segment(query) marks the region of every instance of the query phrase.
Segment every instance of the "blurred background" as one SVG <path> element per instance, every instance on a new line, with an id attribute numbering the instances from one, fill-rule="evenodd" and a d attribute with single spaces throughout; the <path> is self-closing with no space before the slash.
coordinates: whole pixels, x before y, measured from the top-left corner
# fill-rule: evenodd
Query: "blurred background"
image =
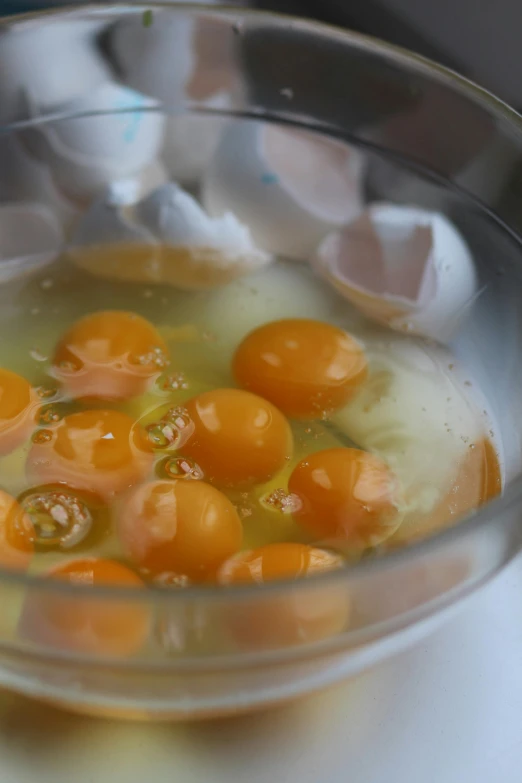
<path id="1" fill-rule="evenodd" d="M 522 3 L 518 0 L 442 0 L 428 2 L 417 0 L 313 0 L 250 0 L 247 4 L 262 8 L 317 19 L 375 36 L 418 52 L 454 69 L 487 88 L 516 108 L 522 110 L 522 48 L 520 44 L 520 31 L 522 27 Z M 0 11 L 5 14 L 65 4 L 67 0 L 0 0 Z"/>

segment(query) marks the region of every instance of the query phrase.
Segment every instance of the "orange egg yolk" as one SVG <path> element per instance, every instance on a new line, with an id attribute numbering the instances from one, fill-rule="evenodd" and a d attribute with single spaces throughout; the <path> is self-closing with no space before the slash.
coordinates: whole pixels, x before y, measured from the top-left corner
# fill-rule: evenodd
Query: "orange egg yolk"
<path id="1" fill-rule="evenodd" d="M 299 418 L 318 418 L 343 406 L 351 397 L 367 376 L 367 362 L 362 349 L 350 335 L 334 326 L 313 320 L 299 319 L 289 319 L 269 323 L 255 330 L 244 339 L 237 350 L 233 362 L 233 372 L 240 386 L 269 400 L 288 416 Z"/>
<path id="2" fill-rule="evenodd" d="M 397 479 L 385 463 L 374 455 L 356 449 L 338 448 L 318 452 L 309 456 L 294 469 L 289 480 L 289 491 L 299 497 L 300 507 L 295 514 L 295 518 L 314 538 L 326 540 L 342 540 L 357 549 L 375 545 L 389 536 L 394 532 L 400 520 L 398 509 L 400 497 Z"/>
<path id="3" fill-rule="evenodd" d="M 22 377 L 6 369 L 0 369 L 0 456 L 10 453 L 20 445 L 28 438 L 35 427 L 35 419 L 38 407 L 38 398 L 36 393 L 28 382 Z"/>
<path id="4" fill-rule="evenodd" d="M 218 581 L 222 584 L 229 584 L 245 583 L 262 584 L 269 581 L 297 579 L 341 567 L 344 562 L 340 556 L 331 552 L 299 543 L 279 543 L 263 546 L 253 550 L 241 552 L 228 560 L 220 569 L 218 575 Z"/>
<path id="5" fill-rule="evenodd" d="M 0 567 L 8 569 L 23 571 L 29 567 L 34 549 L 34 530 L 31 520 L 14 498 L 4 491 L 0 491 Z"/>
<path id="6" fill-rule="evenodd" d="M 67 394 L 74 398 L 96 398 L 110 400 L 125 400 L 138 396 L 146 391 L 154 380 L 168 364 L 168 350 L 158 331 L 146 320 L 135 313 L 120 311 L 103 311 L 88 315 L 76 322 L 63 336 L 56 349 L 53 361 L 55 375 L 61 381 Z"/>
<path id="7" fill-rule="evenodd" d="M 184 576 L 195 582 L 205 581 L 214 574 L 222 562 L 239 550 L 242 540 L 242 525 L 234 506 L 219 490 L 201 481 L 181 480 L 159 480 L 137 488 L 124 502 L 118 512 L 118 534 L 124 550 L 131 561 L 155 575 L 166 575 L 170 574 Z"/>
<path id="8" fill-rule="evenodd" d="M 22 614 L 20 629 L 21 635 L 43 645 L 84 653 L 108 657 L 126 657 L 137 653 L 146 641 L 150 627 L 150 611 L 144 603 L 126 596 L 110 598 L 105 595 L 90 598 L 83 593 L 68 595 L 48 590 L 43 586 L 29 593 Z M 112 587 L 125 588 L 142 588 L 145 584 L 133 571 L 117 562 L 98 558 L 87 558 L 71 561 L 52 570 L 48 575 L 50 579 L 88 588 Z"/>
<path id="9" fill-rule="evenodd" d="M 286 585 L 282 592 L 267 595 L 262 591 L 244 597 L 235 604 L 232 598 L 226 613 L 229 628 L 237 643 L 252 650 L 271 648 L 317 641 L 338 633 L 345 629 L 350 615 L 351 602 L 344 584 L 323 585 L 312 582 L 308 585 L 304 579 L 292 592 Z M 218 573 L 218 582 L 223 585 L 262 584 L 276 580 L 293 580 L 341 568 L 343 560 L 337 554 L 298 543 L 283 543 L 264 546 L 254 550 L 239 553 L 223 564 Z"/>
<path id="10" fill-rule="evenodd" d="M 291 429 L 283 414 L 267 401 L 251 393 L 232 389 L 219 389 L 204 393 L 190 400 L 185 406 L 192 423 L 192 434 L 183 446 L 182 453 L 195 461 L 203 471 L 207 480 L 226 486 L 234 486 L 265 482 L 282 469 L 293 454 L 293 442 Z"/>
<path id="11" fill-rule="evenodd" d="M 143 480 L 152 469 L 153 461 L 152 451 L 144 432 L 129 416 L 121 412 L 106 410 L 89 410 L 64 417 L 53 429 L 42 430 L 36 433 L 28 456 L 27 469 L 29 480 L 39 484 L 65 484 L 75 489 L 89 492 L 106 502 L 110 502 L 116 494 Z"/>

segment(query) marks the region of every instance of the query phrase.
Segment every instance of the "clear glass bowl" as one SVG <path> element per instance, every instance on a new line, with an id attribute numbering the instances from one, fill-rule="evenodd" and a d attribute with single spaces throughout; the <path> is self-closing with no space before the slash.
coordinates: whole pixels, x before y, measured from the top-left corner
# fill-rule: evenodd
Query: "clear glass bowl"
<path id="1" fill-rule="evenodd" d="M 146 719 L 197 718 L 254 709 L 299 696 L 355 674 L 412 644 L 433 629 L 459 602 L 490 578 L 519 551 L 522 539 L 520 462 L 522 426 L 522 329 L 521 198 L 522 122 L 515 112 L 465 79 L 421 58 L 370 39 L 322 25 L 273 15 L 202 7 L 106 5 L 62 10 L 7 19 L 0 30 L 0 203 L 48 200 L 48 194 L 11 152 L 20 143 L 34 158 L 40 156 L 38 130 L 52 131 L 56 123 L 88 124 L 97 113 L 135 118 L 145 113 L 188 116 L 193 123 L 183 142 L 189 159 L 198 130 L 229 116 L 282 123 L 317 131 L 357 146 L 367 164 L 367 198 L 438 208 L 458 225 L 473 250 L 481 285 L 471 313 L 451 348 L 474 372 L 491 404 L 504 445 L 507 483 L 502 496 L 444 532 L 381 558 L 369 559 L 342 571 L 296 583 L 279 583 L 258 588 L 163 590 L 90 590 L 4 572 L 0 575 L 0 685 L 82 711 Z M 150 640 L 137 657 L 124 658 L 71 653 L 28 641 L 20 631 L 20 608 L 31 596 L 60 603 L 65 612 L 88 610 L 94 618 L 106 612 L 145 612 L 150 624 Z M 298 624 L 302 618 L 324 617 L 336 603 L 350 599 L 352 620 L 319 641 L 283 634 L 263 643 L 233 646 L 224 630 L 229 622 L 245 616 L 262 620 L 276 603 Z M 96 96 L 98 86 L 111 79 L 147 95 L 145 103 L 96 106 L 96 97 L 82 110 L 72 99 Z M 18 265 L 38 266 L 43 258 L 33 247 L 25 259 L 3 260 L 4 278 L 16 304 Z M 118 149 L 107 149 L 102 160 L 75 161 L 92 168 L 94 179 L 117 162 Z M 61 188 L 75 192 L 75 175 L 61 171 Z M 20 72 L 24 61 L 31 92 L 11 76 Z M 115 44 L 114 29 L 128 28 Z"/>

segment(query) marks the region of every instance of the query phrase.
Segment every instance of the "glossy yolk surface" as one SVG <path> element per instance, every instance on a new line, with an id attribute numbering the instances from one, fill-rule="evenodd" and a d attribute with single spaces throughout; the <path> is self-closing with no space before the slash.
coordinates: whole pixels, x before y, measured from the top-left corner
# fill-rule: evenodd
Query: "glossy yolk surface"
<path id="1" fill-rule="evenodd" d="M 146 640 L 150 626 L 149 608 L 138 600 L 103 596 L 90 598 L 83 594 L 67 595 L 49 591 L 42 587 L 38 592 L 34 590 L 29 594 L 23 611 L 20 629 L 22 635 L 38 643 L 62 649 L 103 656 L 129 656 L 138 652 Z M 117 562 L 98 558 L 86 558 L 68 562 L 49 572 L 49 578 L 84 587 L 110 587 L 139 588 L 145 585 L 133 571 Z"/>
<path id="2" fill-rule="evenodd" d="M 234 506 L 220 491 L 201 481 L 159 480 L 138 488 L 126 499 L 118 513 L 118 534 L 123 547 L 130 560 L 155 575 L 175 575 L 186 576 L 192 581 L 205 581 L 214 574 L 221 563 L 240 549 L 242 541 L 242 525 Z"/>
<path id="3" fill-rule="evenodd" d="M 0 567 L 15 570 L 26 570 L 30 564 L 34 549 L 34 531 L 32 523 L 29 517 L 18 504 L 16 500 L 4 491 L 0 491 Z"/>
<path id="4" fill-rule="evenodd" d="M 343 331 L 326 323 L 304 319 L 288 319 L 269 323 L 257 329 L 245 338 L 238 348 L 233 361 L 233 372 L 239 385 L 269 400 L 288 416 L 299 418 L 318 418 L 341 407 L 347 402 L 367 376 L 367 363 L 363 351 L 353 338 Z"/>
<path id="5" fill-rule="evenodd" d="M 339 555 L 317 548 L 298 543 L 271 544 L 252 550 L 242 552 L 228 560 L 220 569 L 218 575 L 218 581 L 222 584 L 250 583 L 261 584 L 269 581 L 295 579 L 341 567 L 343 563 L 342 559 Z"/>
<path id="6" fill-rule="evenodd" d="M 38 399 L 36 393 L 24 378 L 6 369 L 0 369 L 0 456 L 7 454 L 14 450 L 28 438 L 35 427 L 35 419 L 38 406 Z"/>
<path id="7" fill-rule="evenodd" d="M 233 486 L 260 483 L 268 480 L 283 468 L 293 451 L 293 441 L 290 427 L 283 414 L 270 403 L 254 394 L 234 389 L 220 389 L 204 393 L 189 401 L 185 406 L 193 426 L 193 433 L 184 445 L 182 451 L 183 455 L 191 457 L 202 468 L 206 479 L 221 485 Z"/>
<path id="8" fill-rule="evenodd" d="M 68 394 L 74 398 L 96 398 L 112 400 L 126 400 L 144 393 L 154 379 L 168 364 L 168 350 L 158 331 L 146 320 L 135 313 L 122 311 L 103 311 L 88 315 L 76 322 L 62 337 L 56 349 L 53 361 L 54 371 Z"/>
<path id="9" fill-rule="evenodd" d="M 27 471 L 30 482 L 42 484 L 66 484 L 72 488 L 92 493 L 109 503 L 116 494 L 146 478 L 152 468 L 153 456 L 149 443 L 140 427 L 128 416 L 122 412 L 106 410 L 88 410 L 64 417 L 55 428 L 38 432 L 28 455 Z"/>
<path id="10" fill-rule="evenodd" d="M 289 479 L 289 491 L 298 497 L 301 505 L 295 516 L 296 521 L 317 539 L 330 539 L 343 541 L 357 549 L 373 545 L 392 535 L 400 520 L 398 509 L 400 498 L 396 477 L 382 460 L 366 452 L 355 449 L 341 448 L 326 450 L 310 455 L 295 468 Z"/>
<path id="11" fill-rule="evenodd" d="M 329 585 L 307 584 L 300 586 L 292 593 L 285 586 L 282 592 L 265 596 L 264 591 L 253 595 L 238 604 L 231 604 L 228 614 L 228 624 L 237 643 L 251 649 L 270 648 L 316 641 L 338 633 L 346 627 L 350 614 L 350 598 L 344 587 Z M 218 573 L 218 580 L 222 585 L 243 584 L 261 584 L 280 579 L 296 579 L 339 568 L 343 560 L 336 554 L 301 544 L 284 543 L 264 546 L 254 550 L 239 553 L 223 564 Z"/>

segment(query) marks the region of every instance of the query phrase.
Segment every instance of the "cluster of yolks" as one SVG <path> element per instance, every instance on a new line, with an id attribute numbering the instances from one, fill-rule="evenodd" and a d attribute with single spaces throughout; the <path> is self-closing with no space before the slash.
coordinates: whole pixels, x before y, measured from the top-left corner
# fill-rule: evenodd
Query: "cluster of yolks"
<path id="1" fill-rule="evenodd" d="M 26 463 L 30 483 L 66 486 L 113 507 L 117 536 L 129 563 L 151 578 L 229 585 L 259 585 L 279 580 L 294 580 L 337 569 L 344 563 L 340 555 L 323 548 L 299 543 L 272 544 L 242 552 L 243 527 L 237 511 L 225 492 L 266 483 L 283 471 L 293 457 L 294 443 L 288 418 L 318 419 L 345 405 L 367 377 L 367 363 L 361 346 L 344 331 L 320 322 L 294 319 L 269 323 L 249 334 L 237 348 L 232 370 L 240 389 L 214 389 L 187 400 L 182 409 L 183 436 L 172 441 L 182 457 L 199 468 L 186 479 L 153 480 L 154 444 L 141 424 L 120 410 L 90 409 L 71 414 L 34 435 Z M 314 540 L 329 544 L 344 542 L 359 550 L 376 544 L 393 534 L 400 521 L 401 496 L 395 475 L 380 458 L 357 449 L 337 448 L 313 453 L 294 466 L 287 489 L 296 500 L 292 513 L 297 524 Z M 77 321 L 62 338 L 53 357 L 53 370 L 67 396 L 77 400 L 125 401 L 144 393 L 168 363 L 168 349 L 154 326 L 134 313 L 98 312 Z M 64 648 L 109 656 L 132 655 L 142 647 L 150 630 L 150 612 L 138 601 L 70 596 L 54 592 L 29 598 L 21 625 L 33 639 Z M 266 646 L 317 640 L 343 630 L 350 615 L 350 601 L 344 590 L 310 584 L 304 593 L 261 597 L 231 611 L 229 618 L 236 640 L 247 645 Z M 0 456 L 22 444 L 34 430 L 39 396 L 22 377 L 0 369 Z M 35 535 L 31 520 L 13 497 L 0 491 L 0 566 L 26 570 L 33 554 Z M 48 573 L 51 579 L 88 586 L 143 588 L 143 580 L 127 566 L 101 557 L 70 561 Z M 177 420 L 163 417 L 160 428 L 166 439 Z"/>
<path id="2" fill-rule="evenodd" d="M 141 428 L 127 414 L 112 410 L 88 410 L 66 416 L 52 429 L 39 432 L 31 447 L 27 462 L 27 471 L 30 482 L 38 484 L 65 484 L 74 489 L 89 492 L 108 503 L 120 492 L 145 479 L 152 469 L 154 459 L 152 449 Z"/>
<path id="3" fill-rule="evenodd" d="M 273 403 L 285 414 L 297 418 L 319 418 L 342 407 L 351 397 L 367 376 L 367 362 L 362 349 L 352 337 L 345 332 L 328 324 L 306 319 L 289 319 L 269 323 L 255 330 L 246 337 L 237 350 L 233 362 L 233 372 L 240 386 L 259 395 Z"/>
<path id="4" fill-rule="evenodd" d="M 69 594 L 51 590 L 33 591 L 28 596 L 20 623 L 20 632 L 24 637 L 52 647 L 107 657 L 120 657 L 135 654 L 141 649 L 148 636 L 151 623 L 150 610 L 144 603 L 124 595 L 120 598 L 102 596 L 90 598 L 83 593 Z M 144 583 L 132 570 L 117 562 L 100 558 L 86 558 L 68 562 L 52 570 L 48 575 L 51 579 L 73 586 L 92 588 L 144 588 Z"/>
<path id="5" fill-rule="evenodd" d="M 102 311 L 87 316 L 79 320 L 64 334 L 56 349 L 53 360 L 54 372 L 69 396 L 74 398 L 114 400 L 126 400 L 140 395 L 147 391 L 151 383 L 168 364 L 168 350 L 158 331 L 145 319 L 134 313 L 119 311 Z"/>

